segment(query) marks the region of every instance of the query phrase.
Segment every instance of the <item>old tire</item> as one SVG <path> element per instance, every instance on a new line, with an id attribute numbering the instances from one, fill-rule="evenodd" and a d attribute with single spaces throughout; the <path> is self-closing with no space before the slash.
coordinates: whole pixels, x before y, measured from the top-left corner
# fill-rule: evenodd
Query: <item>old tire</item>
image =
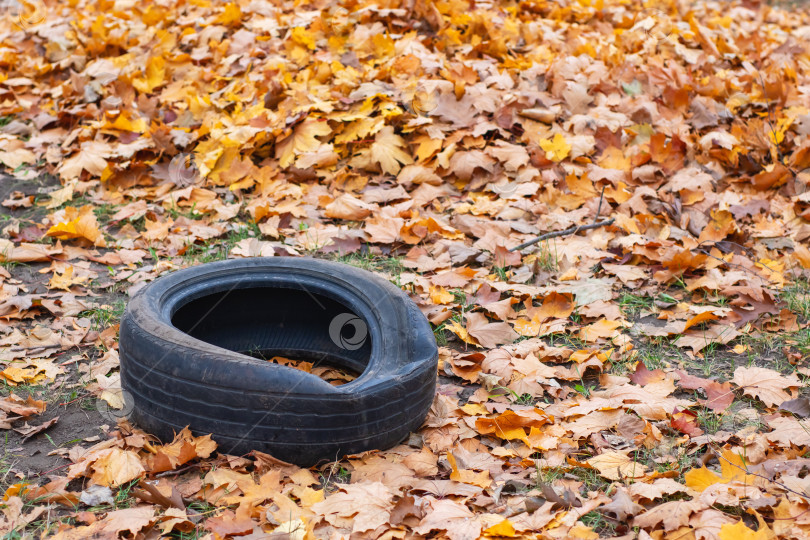
<path id="1" fill-rule="evenodd" d="M 238 456 L 257 449 L 298 465 L 311 465 L 321 460 L 336 460 L 346 454 L 394 446 L 421 425 L 431 404 L 436 386 L 437 348 L 429 324 L 410 299 L 394 285 L 371 273 L 346 265 L 314 259 L 281 257 L 231 260 L 186 268 L 159 279 L 139 291 L 127 305 L 120 327 L 120 352 L 122 387 L 132 402 L 131 420 L 166 441 L 186 425 L 197 434 L 212 433 L 220 451 Z M 362 373 L 356 380 L 335 387 L 314 375 L 248 355 L 256 352 L 314 361 L 322 361 Z"/>

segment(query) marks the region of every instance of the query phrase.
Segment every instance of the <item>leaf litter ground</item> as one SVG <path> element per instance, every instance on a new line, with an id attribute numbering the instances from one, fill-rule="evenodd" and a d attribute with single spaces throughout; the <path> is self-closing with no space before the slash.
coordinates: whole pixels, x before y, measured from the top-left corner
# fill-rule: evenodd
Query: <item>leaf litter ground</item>
<path id="1" fill-rule="evenodd" d="M 0 27 L 0 160 L 3 164 L 0 252 L 0 424 L 4 432 L 2 530 L 8 537 L 347 538 L 483 537 L 712 539 L 805 538 L 810 532 L 808 359 L 810 355 L 809 208 L 808 14 L 803 7 L 744 3 L 527 2 L 291 3 L 197 1 L 130 4 L 82 1 L 8 6 Z M 261 454 L 223 456 L 208 435 L 183 432 L 163 443 L 126 422 L 118 371 L 117 324 L 127 297 L 165 272 L 202 262 L 251 256 L 313 256 L 334 259 L 380 273 L 409 293 L 433 326 L 440 351 L 438 393 L 424 426 L 400 446 L 302 469 Z M 543 234 L 611 219 L 612 223 L 546 240 L 520 253 L 509 249 Z"/>

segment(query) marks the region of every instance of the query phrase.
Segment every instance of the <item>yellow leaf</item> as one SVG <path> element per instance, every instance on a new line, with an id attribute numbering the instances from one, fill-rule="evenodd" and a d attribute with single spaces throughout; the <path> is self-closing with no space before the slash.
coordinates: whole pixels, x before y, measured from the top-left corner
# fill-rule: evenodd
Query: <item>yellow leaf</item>
<path id="1" fill-rule="evenodd" d="M 720 475 L 710 470 L 704 466 L 699 469 L 694 469 L 687 472 L 684 476 L 686 486 L 701 492 L 711 485 L 718 483 L 728 483 L 734 481 L 738 481 L 749 485 L 757 483 L 758 477 L 754 475 L 747 474 L 746 470 L 747 468 L 746 464 L 742 457 L 730 450 L 727 450 L 722 453 L 720 460 L 722 474 Z"/>
<path id="2" fill-rule="evenodd" d="M 332 131 L 327 122 L 312 118 L 308 118 L 294 127 L 292 134 L 287 137 L 276 144 L 276 156 L 280 161 L 281 167 L 287 167 L 293 163 L 295 156 L 303 153 L 316 151 L 322 143 L 316 137 L 329 135 Z"/>
<path id="3" fill-rule="evenodd" d="M 712 485 L 723 481 L 723 479 L 718 475 L 704 466 L 698 469 L 693 469 L 687 472 L 684 476 L 686 486 L 701 492 Z"/>
<path id="4" fill-rule="evenodd" d="M 371 157 L 372 161 L 379 164 L 384 173 L 395 175 L 400 171 L 401 165 L 407 165 L 413 163 L 412 157 L 402 149 L 405 145 L 404 139 L 395 133 L 393 127 L 389 126 L 385 126 L 375 135 L 375 141 L 371 146 Z"/>
<path id="5" fill-rule="evenodd" d="M 485 415 L 489 413 L 485 406 L 479 403 L 467 403 L 459 408 L 467 415 L 472 416 L 476 416 Z"/>
<path id="6" fill-rule="evenodd" d="M 108 486 L 119 486 L 143 475 L 145 471 L 138 456 L 135 452 L 124 450 L 117 448 L 112 448 L 99 453 L 97 458 L 92 465 L 93 474 L 91 478 L 96 484 Z"/>
<path id="7" fill-rule="evenodd" d="M 11 485 L 7 489 L 4 494 L 3 499 L 4 501 L 8 501 L 10 497 L 18 496 L 22 493 L 24 494 L 27 490 L 27 488 L 30 484 L 27 482 L 22 481 Z"/>
<path id="8" fill-rule="evenodd" d="M 758 531 L 754 531 L 746 526 L 742 520 L 733 525 L 727 524 L 723 524 L 717 537 L 721 540 L 769 540 L 775 538 L 773 531 L 762 522 Z"/>
<path id="9" fill-rule="evenodd" d="M 307 48 L 308 49 L 313 51 L 316 47 L 316 41 L 314 35 L 304 27 L 298 26 L 291 31 L 291 39 L 297 44 Z"/>
<path id="10" fill-rule="evenodd" d="M 103 247 L 106 245 L 102 234 L 98 228 L 92 205 L 87 205 L 79 209 L 72 207 L 65 208 L 65 218 L 68 219 L 53 226 L 47 231 L 46 236 L 57 238 L 62 240 L 81 239 L 87 240 L 99 247 Z"/>
<path id="11" fill-rule="evenodd" d="M 431 301 L 435 304 L 447 304 L 453 301 L 455 297 L 452 293 L 448 292 L 447 290 L 440 286 L 430 286 L 430 295 Z"/>
<path id="12" fill-rule="evenodd" d="M 459 469 L 454 455 L 452 453 L 448 452 L 446 456 L 451 466 L 452 470 L 450 475 L 450 479 L 467 484 L 474 485 L 479 487 L 486 488 L 490 486 L 492 482 L 488 470 L 477 472 L 466 469 Z"/>
<path id="13" fill-rule="evenodd" d="M 11 366 L 0 372 L 0 375 L 6 379 L 8 383 L 13 386 L 34 380 L 36 376 L 36 371 L 32 369 L 25 369 L 18 367 Z"/>
<path id="14" fill-rule="evenodd" d="M 153 26 L 157 24 L 161 21 L 165 19 L 168 10 L 160 6 L 156 6 L 152 5 L 147 8 L 143 13 L 142 18 L 143 22 L 148 26 Z"/>
<path id="15" fill-rule="evenodd" d="M 612 480 L 618 480 L 628 478 L 639 478 L 645 476 L 647 469 L 644 465 L 633 460 L 627 455 L 617 451 L 608 451 L 586 460 L 586 463 L 597 469 L 602 477 Z"/>
<path id="16" fill-rule="evenodd" d="M 492 536 L 507 537 L 511 538 L 518 536 L 514 528 L 514 527 L 508 519 L 504 519 L 504 520 L 497 524 L 490 527 L 483 531 L 486 535 Z"/>
<path id="17" fill-rule="evenodd" d="M 561 133 L 556 133 L 553 139 L 544 139 L 539 142 L 540 146 L 546 153 L 546 158 L 552 161 L 557 162 L 561 161 L 569 155 L 572 147 Z"/>
<path id="18" fill-rule="evenodd" d="M 216 18 L 215 23 L 227 26 L 233 25 L 241 20 L 242 14 L 239 5 L 234 2 L 230 2 L 225 7 L 222 13 Z"/>
<path id="19" fill-rule="evenodd" d="M 164 83 L 166 73 L 165 66 L 165 60 L 159 56 L 152 56 L 148 61 L 146 66 L 145 73 L 138 77 L 132 79 L 132 86 L 141 93 L 150 93 L 156 88 Z"/>
<path id="20" fill-rule="evenodd" d="M 148 130 L 148 126 L 146 122 L 143 118 L 130 119 L 130 114 L 119 114 L 113 123 L 108 124 L 111 128 L 119 130 L 139 133 L 143 133 Z"/>
<path id="21" fill-rule="evenodd" d="M 87 275 L 74 276 L 74 266 L 68 266 L 62 274 L 54 273 L 48 284 L 48 289 L 59 289 L 69 291 L 71 286 L 88 282 L 89 276 Z"/>
<path id="22" fill-rule="evenodd" d="M 481 347 L 478 343 L 470 337 L 468 331 L 461 325 L 456 321 L 452 320 L 445 324 L 445 329 L 450 331 L 457 335 L 460 339 L 466 343 L 476 346 Z"/>
<path id="23" fill-rule="evenodd" d="M 571 528 L 568 532 L 567 537 L 572 539 L 585 540 L 598 540 L 599 534 L 594 531 L 591 527 L 586 526 L 582 524 L 580 524 Z"/>
<path id="24" fill-rule="evenodd" d="M 536 409 L 533 411 L 523 411 L 519 414 L 511 410 L 507 410 L 502 414 L 495 418 L 477 418 L 475 425 L 480 434 L 487 435 L 492 434 L 502 439 L 509 440 L 521 440 L 530 445 L 525 428 L 537 427 L 538 428 L 553 422 L 553 418 L 547 415 L 542 411 Z"/>

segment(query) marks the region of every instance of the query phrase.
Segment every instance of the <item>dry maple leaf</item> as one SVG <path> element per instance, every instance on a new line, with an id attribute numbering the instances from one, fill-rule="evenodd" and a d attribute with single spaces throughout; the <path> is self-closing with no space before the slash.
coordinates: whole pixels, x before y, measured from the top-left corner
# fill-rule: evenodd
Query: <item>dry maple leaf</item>
<path id="1" fill-rule="evenodd" d="M 393 493 L 383 484 L 379 482 L 366 482 L 341 486 L 341 491 L 331 495 L 323 501 L 312 506 L 312 511 L 319 515 L 323 516 L 326 521 L 338 527 L 349 527 L 353 533 L 361 533 L 370 530 L 374 530 L 388 522 L 393 505 Z"/>
<path id="2" fill-rule="evenodd" d="M 765 437 L 768 441 L 778 444 L 789 449 L 791 445 L 800 446 L 806 446 L 810 445 L 810 425 L 804 420 L 800 420 L 795 418 L 779 417 L 767 421 L 768 426 L 772 428 L 772 432 L 766 434 Z"/>
<path id="3" fill-rule="evenodd" d="M 772 540 L 777 537 L 772 530 L 762 522 L 757 532 L 751 529 L 741 520 L 732 525 L 728 524 L 722 525 L 718 535 L 718 540 Z"/>
<path id="4" fill-rule="evenodd" d="M 432 499 L 429 503 L 430 510 L 417 526 L 413 528 L 414 533 L 428 535 L 433 531 L 444 531 L 449 540 L 477 540 L 482 530 L 482 525 L 475 515 L 464 505 L 449 499 Z"/>
<path id="5" fill-rule="evenodd" d="M 51 260 L 53 256 L 58 254 L 63 250 L 44 244 L 21 243 L 17 245 L 6 239 L 0 238 L 0 262 L 20 262 L 24 263 L 33 262 L 47 262 Z"/>
<path id="6" fill-rule="evenodd" d="M 704 466 L 698 469 L 689 470 L 684 476 L 686 486 L 699 492 L 703 491 L 710 486 L 719 483 L 727 483 L 737 481 L 750 485 L 761 483 L 761 479 L 756 476 L 747 473 L 747 465 L 744 459 L 738 454 L 729 450 L 725 450 L 721 455 L 719 460 L 721 467 L 722 474 L 719 475 Z"/>
<path id="7" fill-rule="evenodd" d="M 539 142 L 541 148 L 546 152 L 546 156 L 550 161 L 557 162 L 561 161 L 567 157 L 571 151 L 571 146 L 567 141 L 565 136 L 560 133 L 556 133 L 552 139 L 544 139 Z"/>
<path id="8" fill-rule="evenodd" d="M 728 408 L 734 400 L 734 393 L 731 384 L 727 382 L 721 383 L 714 381 L 693 376 L 681 370 L 676 372 L 680 378 L 678 385 L 685 389 L 703 389 L 706 393 L 708 399 L 698 399 L 699 402 L 715 411 L 722 411 Z"/>
<path id="9" fill-rule="evenodd" d="M 375 139 L 370 148 L 370 155 L 373 162 L 378 163 L 383 171 L 388 174 L 396 175 L 400 170 L 402 165 L 408 165 L 413 162 L 412 157 L 403 150 L 405 143 L 403 139 L 395 133 L 393 127 L 389 126 L 385 126 L 375 135 Z"/>
<path id="10" fill-rule="evenodd" d="M 324 209 L 324 215 L 331 218 L 359 221 L 371 215 L 374 207 L 348 194 L 344 194 L 339 197 L 327 205 Z"/>
<path id="11" fill-rule="evenodd" d="M 82 239 L 87 240 L 97 246 L 101 247 L 105 246 L 104 236 L 99 229 L 97 221 L 93 211 L 93 207 L 89 205 L 85 205 L 80 210 L 73 207 L 67 207 L 64 212 L 64 221 L 50 227 L 46 233 L 46 236 L 56 238 L 63 240 Z"/>
<path id="12" fill-rule="evenodd" d="M 292 164 L 296 156 L 304 153 L 316 151 L 322 143 L 316 138 L 319 137 L 329 135 L 332 131 L 327 122 L 320 121 L 315 118 L 307 117 L 304 121 L 298 124 L 293 128 L 292 133 L 276 144 L 276 156 L 279 160 L 279 164 L 283 167 L 287 167 Z"/>
<path id="13" fill-rule="evenodd" d="M 187 426 L 177 434 L 172 442 L 168 444 L 154 447 L 154 455 L 149 461 L 150 472 L 154 473 L 172 470 L 196 458 L 208 458 L 218 445 L 212 440 L 210 435 L 194 437 Z"/>
<path id="14" fill-rule="evenodd" d="M 103 450 L 96 455 L 91 465 L 92 471 L 91 479 L 97 484 L 107 486 L 119 486 L 143 475 L 145 470 L 138 455 L 134 452 L 117 448 L 110 448 L 112 449 Z"/>
<path id="15" fill-rule="evenodd" d="M 608 451 L 584 461 L 589 465 L 598 470 L 601 476 L 611 480 L 617 480 L 629 478 L 632 479 L 642 478 L 646 475 L 647 467 L 636 460 L 621 452 L 615 451 Z"/>
<path id="16" fill-rule="evenodd" d="M 523 440 L 528 443 L 527 434 L 524 428 L 538 428 L 553 422 L 553 418 L 551 418 L 539 409 L 527 411 L 516 412 L 511 410 L 507 410 L 496 418 L 477 418 L 475 424 L 476 428 L 480 433 L 485 435 L 492 434 L 500 438 L 508 440 Z"/>
<path id="17" fill-rule="evenodd" d="M 460 469 L 457 464 L 455 456 L 451 453 L 447 453 L 446 457 L 451 467 L 450 479 L 467 484 L 475 485 L 484 488 L 489 487 L 492 483 L 489 472 L 486 470 L 477 472 L 467 469 Z"/>
<path id="18" fill-rule="evenodd" d="M 642 514 L 636 516 L 632 521 L 632 525 L 643 528 L 653 528 L 662 522 L 665 531 L 671 531 L 688 524 L 693 513 L 706 507 L 707 506 L 698 501 L 671 501 L 653 507 Z"/>
<path id="19" fill-rule="evenodd" d="M 801 386 L 801 382 L 795 374 L 786 377 L 771 369 L 754 366 L 750 367 L 738 367 L 735 371 L 732 381 L 743 390 L 745 394 L 759 399 L 767 406 L 772 407 L 796 397 L 791 390 Z"/>
<path id="20" fill-rule="evenodd" d="M 479 312 L 473 312 L 466 315 L 466 329 L 469 335 L 476 339 L 479 344 L 486 348 L 493 348 L 502 344 L 511 343 L 519 337 L 509 324 L 505 322 L 489 322 L 485 315 Z"/>
<path id="21" fill-rule="evenodd" d="M 80 151 L 75 155 L 65 160 L 58 169 L 58 173 L 64 181 L 77 180 L 83 171 L 87 171 L 91 176 L 100 176 L 107 166 L 107 160 L 111 155 L 111 148 L 106 143 L 96 142 L 83 142 Z"/>
<path id="22" fill-rule="evenodd" d="M 634 502 L 625 488 L 619 488 L 614 495 L 612 501 L 599 509 L 600 513 L 610 513 L 618 520 L 622 522 L 626 521 L 628 517 L 633 516 L 643 511 L 644 507 Z"/>

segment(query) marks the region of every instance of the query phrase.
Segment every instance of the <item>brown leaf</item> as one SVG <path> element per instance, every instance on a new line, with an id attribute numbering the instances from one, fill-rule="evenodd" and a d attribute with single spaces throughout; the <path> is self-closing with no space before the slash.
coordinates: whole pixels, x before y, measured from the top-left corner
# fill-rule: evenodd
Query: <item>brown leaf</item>
<path id="1" fill-rule="evenodd" d="M 182 498 L 173 485 L 172 490 L 171 497 L 167 497 L 161 493 L 159 489 L 154 485 L 142 480 L 138 483 L 138 487 L 131 490 L 132 494 L 145 502 L 161 505 L 165 508 L 176 508 L 181 510 L 185 510 L 186 506 L 183 502 Z"/>
<path id="2" fill-rule="evenodd" d="M 393 494 L 386 486 L 379 482 L 365 482 L 356 484 L 343 485 L 338 493 L 333 494 L 323 501 L 312 506 L 312 511 L 319 515 L 323 516 L 326 521 L 337 527 L 348 527 L 355 533 L 361 533 L 370 530 L 374 530 L 388 522 L 393 505 Z"/>
<path id="3" fill-rule="evenodd" d="M 780 404 L 779 409 L 788 412 L 792 413 L 802 418 L 807 418 L 810 414 L 810 400 L 806 397 L 800 397 L 795 399 L 785 401 Z"/>
<path id="4" fill-rule="evenodd" d="M 119 486 L 143 475 L 145 470 L 137 454 L 134 452 L 117 448 L 112 448 L 103 450 L 96 455 L 91 466 L 93 471 L 91 478 L 96 484 L 110 486 Z"/>
<path id="5" fill-rule="evenodd" d="M 634 502 L 625 488 L 619 488 L 613 497 L 611 502 L 601 507 L 599 511 L 604 514 L 609 514 L 619 521 L 622 522 L 626 521 L 628 517 L 634 516 L 644 511 L 644 507 Z"/>
<path id="6" fill-rule="evenodd" d="M 238 517 L 232 510 L 228 510 L 215 517 L 211 517 L 205 521 L 204 527 L 220 537 L 235 536 L 245 535 L 253 531 L 255 527 L 259 527 L 259 523 L 254 521 L 247 517 Z"/>
<path id="7" fill-rule="evenodd" d="M 14 431 L 23 435 L 23 440 L 27 440 L 29 438 L 50 428 L 59 420 L 59 416 L 54 417 L 54 418 L 39 425 L 34 426 L 30 426 L 27 422 L 22 427 L 18 428 L 14 428 Z"/>
<path id="8" fill-rule="evenodd" d="M 721 383 L 712 380 L 699 378 L 691 375 L 682 370 L 675 372 L 680 376 L 679 385 L 685 389 L 703 389 L 706 393 L 708 399 L 698 399 L 699 402 L 715 411 L 721 411 L 726 410 L 733 401 L 735 396 L 731 384 L 727 382 Z"/>
<path id="9" fill-rule="evenodd" d="M 663 380 L 665 377 L 663 370 L 657 369 L 650 371 L 643 362 L 638 362 L 638 363 L 634 372 L 630 377 L 631 382 L 638 385 L 643 386 L 650 383 Z"/>
<path id="10" fill-rule="evenodd" d="M 735 371 L 732 381 L 743 390 L 745 394 L 759 399 L 767 406 L 771 407 L 794 398 L 790 389 L 800 387 L 801 383 L 795 374 L 786 377 L 771 369 L 754 366 L 750 367 L 738 367 Z"/>
<path id="11" fill-rule="evenodd" d="M 466 329 L 470 336 L 474 337 L 484 348 L 493 348 L 499 345 L 512 342 L 519 337 L 509 324 L 505 322 L 490 323 L 484 314 L 478 312 L 474 312 L 466 315 Z"/>
<path id="12" fill-rule="evenodd" d="M 477 540 L 482 530 L 481 524 L 475 515 L 464 505 L 448 499 L 438 500 L 434 499 L 429 502 L 429 510 L 418 526 L 413 528 L 414 533 L 428 535 L 433 531 L 443 531 L 450 540 Z"/>
<path id="13" fill-rule="evenodd" d="M 662 522 L 665 531 L 671 531 L 688 524 L 693 513 L 705 507 L 704 504 L 698 501 L 672 501 L 657 505 L 651 508 L 644 513 L 636 516 L 632 521 L 633 526 L 652 529 Z"/>

